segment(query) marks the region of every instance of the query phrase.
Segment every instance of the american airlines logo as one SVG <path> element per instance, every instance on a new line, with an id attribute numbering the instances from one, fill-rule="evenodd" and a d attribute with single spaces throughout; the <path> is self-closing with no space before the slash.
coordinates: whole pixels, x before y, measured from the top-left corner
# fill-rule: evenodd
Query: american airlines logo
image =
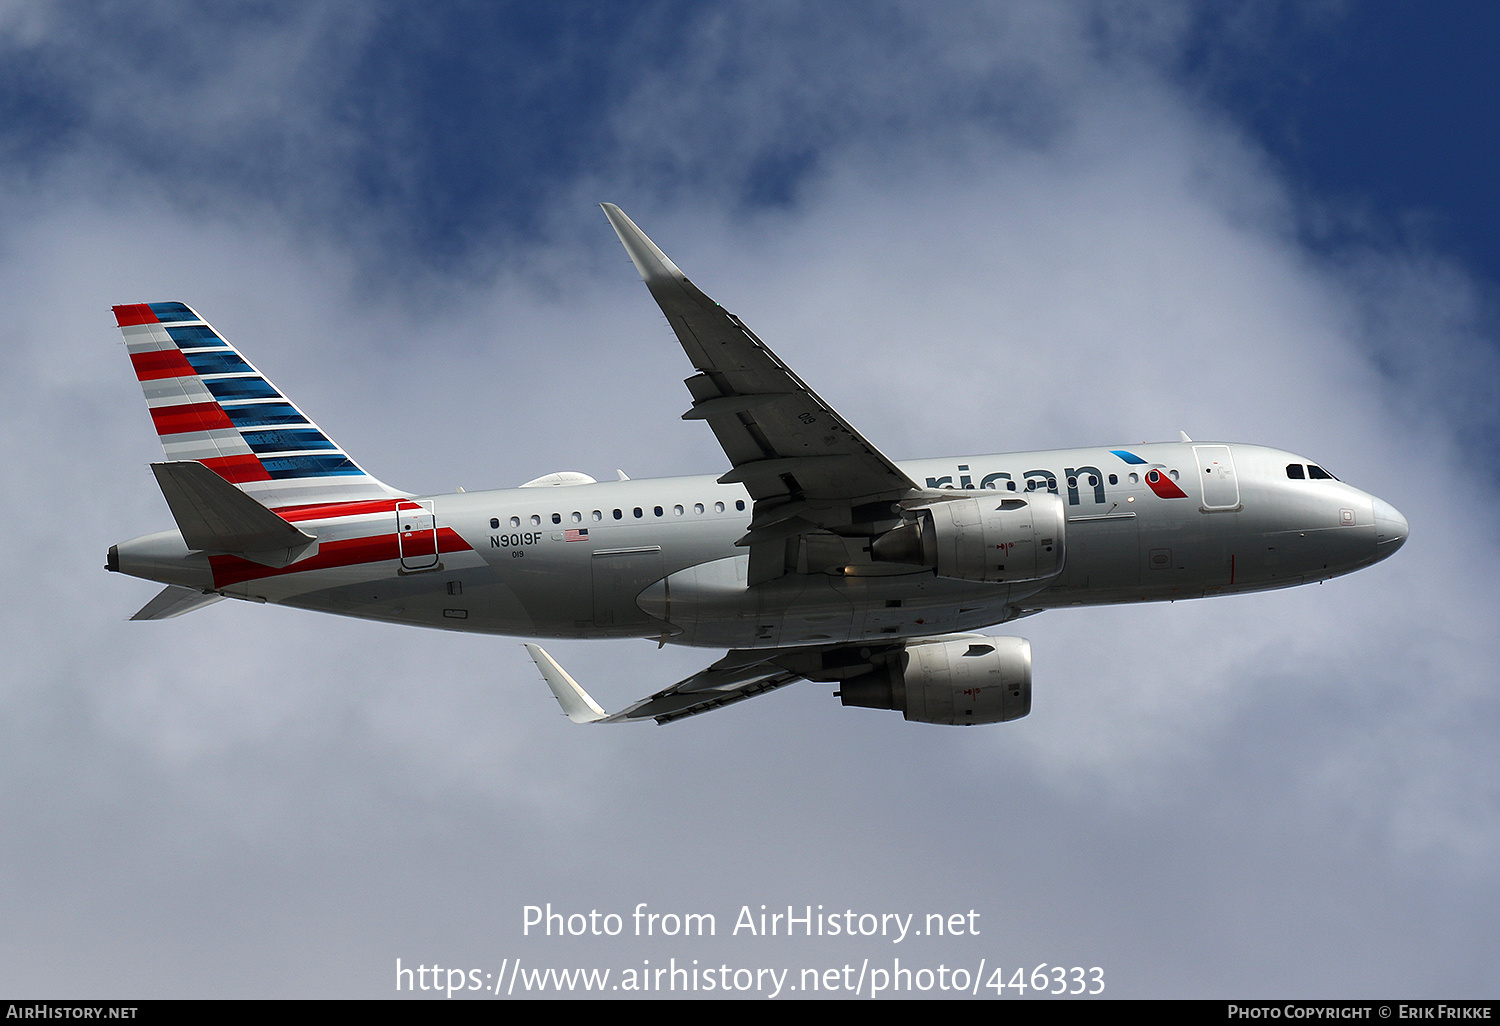
<path id="1" fill-rule="evenodd" d="M 1047 469 L 1027 470 L 1017 479 L 1009 472 L 994 472 L 980 476 L 970 470 L 969 464 L 957 465 L 958 475 L 930 476 L 925 479 L 927 488 L 964 490 L 987 489 L 1009 491 L 1048 491 L 1061 495 L 1059 481 L 1063 481 L 1068 506 L 1079 506 L 1091 492 L 1093 502 L 1100 505 L 1106 502 L 1106 484 L 1119 485 L 1118 475 L 1106 475 L 1096 466 L 1067 467 L 1061 474 Z M 1163 499 L 1188 498 L 1163 464 L 1150 464 L 1143 458 L 1127 450 L 1109 450 L 1113 454 L 1137 470 L 1153 493 Z"/>

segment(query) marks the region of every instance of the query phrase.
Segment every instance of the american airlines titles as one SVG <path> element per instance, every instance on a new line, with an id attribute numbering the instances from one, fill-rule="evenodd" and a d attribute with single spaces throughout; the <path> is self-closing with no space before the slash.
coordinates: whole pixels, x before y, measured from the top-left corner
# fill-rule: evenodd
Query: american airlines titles
<path id="1" fill-rule="evenodd" d="M 984 475 L 976 483 L 968 465 L 958 465 L 957 483 L 953 476 L 927 477 L 925 483 L 927 488 L 969 490 L 984 489 L 1018 491 L 1018 483 L 1009 472 L 997 472 Z M 1080 505 L 1080 487 L 1087 493 L 1092 492 L 1093 502 L 1101 504 L 1105 502 L 1105 475 L 1096 466 L 1066 467 L 1062 476 L 1065 483 L 1068 505 Z M 1023 472 L 1019 489 L 1026 491 L 1044 490 L 1058 493 L 1059 477 L 1055 472 L 1043 468 Z"/>

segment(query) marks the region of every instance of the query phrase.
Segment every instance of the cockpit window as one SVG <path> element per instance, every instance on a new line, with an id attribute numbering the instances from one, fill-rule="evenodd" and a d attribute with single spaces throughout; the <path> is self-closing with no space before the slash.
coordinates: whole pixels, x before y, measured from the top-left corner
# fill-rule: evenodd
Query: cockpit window
<path id="1" fill-rule="evenodd" d="M 1294 463 L 1286 466 L 1286 471 L 1288 478 L 1300 480 L 1305 478 L 1304 467 L 1300 464 Z"/>
<path id="2" fill-rule="evenodd" d="M 1317 465 L 1308 465 L 1307 469 L 1309 478 L 1315 480 L 1337 480 L 1334 476 L 1330 474 Z"/>

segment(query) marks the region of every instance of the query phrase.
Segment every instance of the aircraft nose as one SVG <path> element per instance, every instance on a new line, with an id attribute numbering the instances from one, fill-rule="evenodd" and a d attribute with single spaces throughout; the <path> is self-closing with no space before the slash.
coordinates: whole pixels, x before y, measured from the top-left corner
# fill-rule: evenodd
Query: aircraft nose
<path id="1" fill-rule="evenodd" d="M 1404 543 L 1408 535 L 1408 522 L 1400 512 L 1383 500 L 1376 497 L 1373 501 L 1374 518 L 1376 527 L 1376 546 L 1378 557 L 1383 559 L 1398 550 Z"/>

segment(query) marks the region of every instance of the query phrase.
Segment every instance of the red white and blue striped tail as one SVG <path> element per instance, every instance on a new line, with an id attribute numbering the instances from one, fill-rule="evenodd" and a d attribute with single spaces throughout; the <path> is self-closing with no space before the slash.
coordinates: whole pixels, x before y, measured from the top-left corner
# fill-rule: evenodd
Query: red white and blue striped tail
<path id="1" fill-rule="evenodd" d="M 180 302 L 114 306 L 114 312 L 168 461 L 197 461 L 271 509 L 388 498 L 403 495 L 365 472 L 277 388 L 193 310 Z"/>

